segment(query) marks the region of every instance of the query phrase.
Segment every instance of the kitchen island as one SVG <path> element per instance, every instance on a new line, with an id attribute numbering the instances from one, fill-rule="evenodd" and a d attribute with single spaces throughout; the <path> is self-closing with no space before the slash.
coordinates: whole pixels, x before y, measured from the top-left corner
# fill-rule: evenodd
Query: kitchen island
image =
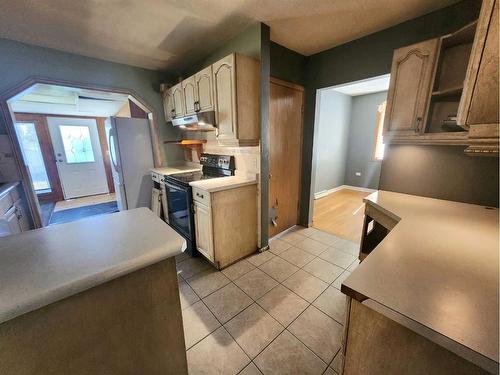
<path id="1" fill-rule="evenodd" d="M 113 214 L 97 216 L 70 223 L 52 226 L 4 238 L 0 242 L 0 374 L 171 374 L 186 374 L 187 370 L 181 312 L 174 255 L 180 254 L 185 241 L 146 207 Z"/>
<path id="2" fill-rule="evenodd" d="M 348 297 L 348 309 L 344 347 L 344 374 L 385 374 L 394 373 L 417 374 L 426 373 L 441 374 L 498 373 L 499 353 L 499 230 L 498 209 L 384 191 L 380 191 L 365 197 L 366 211 L 376 218 L 374 228 L 382 223 L 389 231 L 343 283 L 341 289 Z"/>

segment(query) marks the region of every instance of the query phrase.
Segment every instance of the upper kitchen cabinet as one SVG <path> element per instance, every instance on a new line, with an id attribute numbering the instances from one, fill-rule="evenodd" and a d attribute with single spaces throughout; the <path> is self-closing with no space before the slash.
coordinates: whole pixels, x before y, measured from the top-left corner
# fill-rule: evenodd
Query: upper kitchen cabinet
<path id="1" fill-rule="evenodd" d="M 166 89 L 163 93 L 163 105 L 165 117 L 166 122 L 167 121 L 171 121 L 175 113 L 173 99 L 172 94 L 172 90 L 170 89 Z"/>
<path id="2" fill-rule="evenodd" d="M 479 20 L 470 24 L 451 34 L 414 45 L 395 50 L 384 126 L 386 143 L 418 144 L 429 145 L 443 144 L 468 146 L 464 151 L 471 155 L 498 155 L 499 92 L 498 87 L 499 80 L 498 71 L 499 56 L 498 43 L 498 0 L 484 0 Z"/>
<path id="3" fill-rule="evenodd" d="M 231 146 L 245 146 L 258 145 L 260 136 L 259 124 L 260 114 L 260 85 L 259 62 L 251 58 L 238 54 L 231 54 L 212 65 L 217 125 L 218 130 L 217 137 L 219 144 Z"/>
<path id="4" fill-rule="evenodd" d="M 498 155 L 499 119 L 499 11 L 498 0 L 484 0 L 473 44 L 471 56 L 466 75 L 463 93 L 457 120 L 460 125 L 469 131 L 469 138 L 470 144 L 466 151 L 470 155 Z"/>
<path id="5" fill-rule="evenodd" d="M 182 92 L 184 103 L 184 107 L 185 111 L 182 115 L 190 115 L 195 114 L 197 109 L 196 104 L 197 101 L 196 96 L 196 89 L 195 76 L 191 76 L 181 82 Z"/>
<path id="6" fill-rule="evenodd" d="M 171 118 L 174 118 L 184 116 L 185 112 L 185 102 L 182 84 L 182 81 L 174 86 L 170 89 L 172 98 L 173 106 L 172 110 L 171 111 L 172 115 Z"/>
<path id="7" fill-rule="evenodd" d="M 397 49 L 394 53 L 391 73 L 391 77 L 386 110 L 385 125 L 386 139 L 396 138 L 401 135 L 413 135 L 422 132 L 424 119 L 425 120 L 432 74 L 434 69 L 437 52 L 439 44 L 439 38 Z"/>
<path id="8" fill-rule="evenodd" d="M 214 99 L 213 81 L 212 70 L 212 66 L 210 66 L 195 74 L 194 78 L 195 82 L 196 94 L 196 103 L 195 103 L 197 111 L 204 111 L 215 110 Z"/>

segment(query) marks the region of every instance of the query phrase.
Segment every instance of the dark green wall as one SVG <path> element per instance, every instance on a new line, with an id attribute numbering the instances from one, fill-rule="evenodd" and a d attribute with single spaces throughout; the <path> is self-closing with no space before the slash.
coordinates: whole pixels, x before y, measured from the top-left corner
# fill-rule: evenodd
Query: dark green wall
<path id="1" fill-rule="evenodd" d="M 270 48 L 270 62 L 271 76 L 277 78 L 304 86 L 305 80 L 306 57 L 292 50 L 271 41 Z"/>
<path id="2" fill-rule="evenodd" d="M 147 102 L 154 107 L 158 118 L 161 140 L 177 139 L 179 135 L 171 126 L 167 126 L 164 118 L 162 102 L 159 90 L 160 83 L 164 80 L 165 74 L 160 72 L 114 63 L 59 51 L 35 46 L 0 38 L 0 94 L 14 87 L 32 76 L 37 76 L 54 79 L 114 88 L 131 89 Z M 164 160 L 170 163 L 183 158 L 182 150 L 172 149 L 164 150 Z M 5 133 L 5 126 L 0 117 L 0 133 Z"/>
<path id="3" fill-rule="evenodd" d="M 454 31 L 477 18 L 481 4 L 480 0 L 466 0 L 451 6 L 367 36 L 345 44 L 311 56 L 306 59 L 305 80 L 306 87 L 302 176 L 303 176 L 301 196 L 302 205 L 300 219 L 303 224 L 310 222 L 310 206 L 311 172 L 315 106 L 317 89 L 354 81 L 390 73 L 393 50 L 400 47 L 443 35 Z M 397 168 L 384 168 L 385 160 L 382 166 L 382 173 L 384 184 L 379 185 L 382 189 L 406 192 L 399 186 L 393 185 L 389 182 L 397 180 L 398 176 L 388 176 Z M 492 191 L 498 191 L 498 169 L 491 168 L 492 163 L 476 163 L 482 168 L 489 168 L 485 173 L 491 173 L 493 182 L 487 188 Z M 411 175 L 414 185 L 413 194 L 429 195 L 424 187 L 425 181 L 416 173 Z M 454 189 L 454 181 L 435 181 L 440 187 L 439 191 L 433 191 L 432 195 L 439 197 L 445 197 L 448 190 Z M 460 150 L 454 149 L 456 165 L 467 157 Z M 462 200 L 474 201 L 474 195 L 461 196 Z M 422 168 L 434 168 L 432 161 L 422 157 L 430 163 Z M 417 153 L 426 153 L 426 147 L 419 147 Z M 468 193 L 473 194 L 473 189 L 465 189 Z M 394 154 L 388 151 L 388 159 Z M 436 172 L 434 176 L 440 176 L 440 172 Z M 390 160 L 392 167 L 395 161 Z M 462 183 L 468 179 L 460 179 Z M 445 167 L 440 163 L 439 168 Z"/>

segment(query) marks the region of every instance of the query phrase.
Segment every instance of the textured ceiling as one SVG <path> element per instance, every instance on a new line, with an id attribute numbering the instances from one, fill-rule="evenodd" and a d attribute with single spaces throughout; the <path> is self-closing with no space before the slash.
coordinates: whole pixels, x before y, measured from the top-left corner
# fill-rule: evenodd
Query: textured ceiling
<path id="1" fill-rule="evenodd" d="M 183 69 L 255 22 L 260 21 L 271 26 L 271 39 L 276 42 L 305 55 L 310 55 L 347 42 L 452 4 L 458 0 L 220 0 L 82 0 L 78 1 L 58 0 L 0 0 L 0 37 L 136 66 L 153 69 Z"/>

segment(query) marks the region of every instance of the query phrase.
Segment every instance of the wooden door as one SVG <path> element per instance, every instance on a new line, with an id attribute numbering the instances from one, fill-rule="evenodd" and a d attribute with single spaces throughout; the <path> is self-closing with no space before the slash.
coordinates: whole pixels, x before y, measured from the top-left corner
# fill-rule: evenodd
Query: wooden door
<path id="1" fill-rule="evenodd" d="M 212 66 L 209 66 L 196 74 L 195 77 L 196 90 L 197 100 L 197 110 L 202 111 L 214 110 L 213 90 L 212 77 Z"/>
<path id="2" fill-rule="evenodd" d="M 198 250 L 206 257 L 212 261 L 214 261 L 213 243 L 212 232 L 212 226 L 211 213 L 210 208 L 194 200 L 194 210 L 195 212 L 194 217 L 195 227 L 196 245 Z"/>
<path id="3" fill-rule="evenodd" d="M 301 160 L 303 116 L 303 103 L 304 93 L 302 87 L 272 78 L 270 88 L 269 135 L 270 139 L 269 152 L 269 209 L 275 208 L 277 213 L 276 226 L 270 224 L 269 233 L 271 237 L 298 223 L 298 218 L 300 195 Z"/>
<path id="4" fill-rule="evenodd" d="M 183 113 L 186 115 L 190 115 L 196 113 L 196 108 L 195 101 L 196 103 L 195 84 L 195 77 L 193 76 L 182 81 L 181 86 L 182 84 L 182 91 L 183 95 L 185 112 Z"/>
<path id="5" fill-rule="evenodd" d="M 164 92 L 163 96 L 163 100 L 164 112 L 166 121 L 171 121 L 173 117 L 175 114 L 174 106 L 172 94 L 172 89 L 169 89 Z"/>
<path id="6" fill-rule="evenodd" d="M 235 70 L 235 64 L 234 53 L 220 60 L 213 65 L 213 79 L 215 91 L 217 124 L 218 132 L 217 137 L 221 140 L 232 140 L 237 139 L 236 116 L 236 93 Z"/>
<path id="7" fill-rule="evenodd" d="M 178 84 L 172 87 L 172 93 L 173 109 L 174 109 L 173 113 L 173 117 L 181 117 L 183 116 L 185 112 L 184 105 L 184 96 L 182 91 L 182 87 L 181 83 Z"/>
<path id="8" fill-rule="evenodd" d="M 400 134 L 417 133 L 425 132 L 424 126 L 430 94 L 432 87 L 432 80 L 439 43 L 439 38 L 434 39 L 401 48 L 394 51 L 384 127 L 386 133 Z"/>

